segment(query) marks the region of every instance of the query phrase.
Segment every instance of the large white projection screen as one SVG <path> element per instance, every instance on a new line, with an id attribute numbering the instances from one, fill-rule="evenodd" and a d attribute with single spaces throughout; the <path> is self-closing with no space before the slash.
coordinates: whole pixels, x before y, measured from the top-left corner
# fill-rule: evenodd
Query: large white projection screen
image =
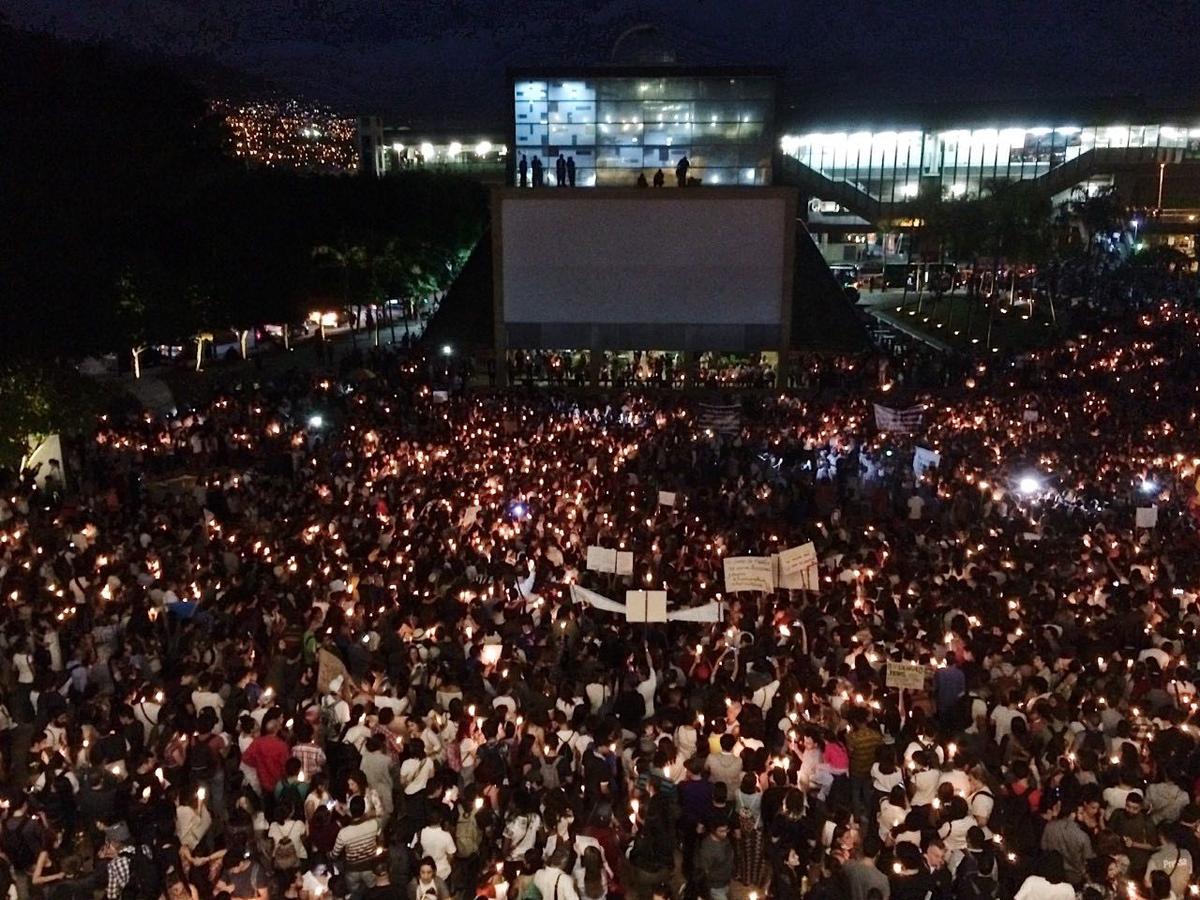
<path id="1" fill-rule="evenodd" d="M 733 326 L 773 326 L 774 333 L 782 326 L 790 279 L 784 276 L 791 263 L 788 196 L 770 189 L 733 193 L 699 188 L 685 197 L 666 190 L 623 191 L 617 196 L 581 191 L 570 196 L 503 196 L 500 235 L 502 303 L 504 324 L 618 325 Z"/>

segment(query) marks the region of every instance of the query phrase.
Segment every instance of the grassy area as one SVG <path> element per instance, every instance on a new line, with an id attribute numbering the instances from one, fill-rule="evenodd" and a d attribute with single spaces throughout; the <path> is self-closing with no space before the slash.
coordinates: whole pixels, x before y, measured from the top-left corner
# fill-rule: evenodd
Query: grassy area
<path id="1" fill-rule="evenodd" d="M 1035 349 L 1054 342 L 1065 332 L 1069 332 L 1069 321 L 1065 309 L 1057 308 L 1052 312 L 1048 302 L 1036 303 L 1032 310 L 1023 302 L 1009 306 L 1006 298 L 1000 299 L 990 311 L 986 300 L 969 298 L 963 295 L 948 295 L 936 300 L 926 295 L 919 301 L 914 294 L 908 300 L 885 306 L 879 304 L 872 311 L 875 315 L 913 330 L 922 332 L 958 350 L 974 353 L 985 353 L 990 348 L 1002 351 L 1019 352 Z"/>

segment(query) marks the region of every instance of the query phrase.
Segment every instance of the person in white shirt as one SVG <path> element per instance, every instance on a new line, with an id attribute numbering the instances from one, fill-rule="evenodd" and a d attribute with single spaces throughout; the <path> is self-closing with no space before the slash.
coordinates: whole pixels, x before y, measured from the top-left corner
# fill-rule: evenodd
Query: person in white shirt
<path id="1" fill-rule="evenodd" d="M 399 776 L 401 785 L 406 796 L 416 795 L 425 791 L 429 778 L 434 774 L 435 766 L 433 760 L 427 753 L 424 743 L 417 739 L 409 742 L 407 749 L 407 757 L 401 766 Z"/>
<path id="2" fill-rule="evenodd" d="M 658 682 L 657 674 L 654 668 L 653 660 L 647 648 L 646 653 L 646 678 L 637 683 L 636 689 L 643 699 L 645 707 L 645 717 L 649 718 L 655 716 L 655 698 Z"/>
<path id="3" fill-rule="evenodd" d="M 993 710 L 990 717 L 993 727 L 993 739 L 998 745 L 1011 734 L 1012 722 L 1018 718 L 1024 719 L 1024 715 L 1020 711 L 1009 706 L 1009 698 L 1007 692 L 1002 692 L 998 698 L 997 706 Z"/>
<path id="4" fill-rule="evenodd" d="M 580 900 L 572 876 L 565 871 L 569 849 L 564 847 L 554 853 L 547 865 L 534 874 L 533 882 L 539 891 L 542 900 Z"/>
<path id="5" fill-rule="evenodd" d="M 453 859 L 457 848 L 454 839 L 443 827 L 443 815 L 440 807 L 435 804 L 429 812 L 429 823 L 419 832 L 419 847 L 422 855 L 433 860 L 437 876 L 443 880 L 450 879 Z"/>

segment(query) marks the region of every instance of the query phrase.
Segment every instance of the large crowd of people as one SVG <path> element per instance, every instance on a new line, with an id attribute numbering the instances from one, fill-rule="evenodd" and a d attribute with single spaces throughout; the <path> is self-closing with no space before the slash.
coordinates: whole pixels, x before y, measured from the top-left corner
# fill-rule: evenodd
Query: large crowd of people
<path id="1" fill-rule="evenodd" d="M 1178 900 L 1197 893 L 1200 829 L 1197 687 L 1200 563 L 1197 523 L 1200 387 L 1196 313 L 1167 305 L 1047 351 L 977 366 L 928 392 L 876 360 L 813 362 L 801 391 L 740 396 L 741 422 L 714 431 L 690 395 L 537 391 L 435 394 L 412 367 L 388 366 L 375 377 L 298 376 L 234 386 L 193 410 L 105 419 L 51 471 L 27 472 L 0 496 L 0 582 L 3 691 L 0 897 L 43 898 L 538 900 L 794 898 L 1148 898 Z M 819 589 L 726 592 L 724 559 L 777 553 L 812 541 Z M 631 588 L 665 590 L 673 621 L 644 625 L 615 610 Z M 587 568 L 593 545 L 633 554 L 624 575 Z M 879 430 L 874 404 L 907 409 L 910 434 Z M 720 621 L 691 615 L 719 603 Z"/>

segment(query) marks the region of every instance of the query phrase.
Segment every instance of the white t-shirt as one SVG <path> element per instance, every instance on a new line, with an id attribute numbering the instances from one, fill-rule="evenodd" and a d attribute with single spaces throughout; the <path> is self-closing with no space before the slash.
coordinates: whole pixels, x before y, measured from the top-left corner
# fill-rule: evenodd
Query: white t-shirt
<path id="1" fill-rule="evenodd" d="M 268 830 L 268 838 L 276 845 L 285 838 L 289 838 L 296 850 L 298 858 L 302 860 L 307 859 L 307 853 L 304 843 L 304 839 L 307 833 L 305 822 L 293 819 L 281 824 L 277 822 L 271 824 Z"/>
<path id="2" fill-rule="evenodd" d="M 909 511 L 908 516 L 910 520 L 919 520 L 922 515 L 923 508 L 925 504 L 924 500 L 918 495 L 913 495 L 907 502 L 907 506 Z"/>
<path id="3" fill-rule="evenodd" d="M 411 796 L 425 791 L 429 779 L 432 775 L 435 767 L 433 762 L 430 758 L 426 757 L 421 759 L 409 758 L 403 763 L 400 770 L 400 780 L 404 787 L 404 793 Z"/>
<path id="4" fill-rule="evenodd" d="M 426 826 L 421 830 L 419 840 L 422 854 L 433 859 L 436 869 L 436 875 L 444 880 L 449 878 L 451 873 L 452 860 L 456 851 L 456 845 L 450 834 L 440 827 Z"/>
<path id="5" fill-rule="evenodd" d="M 18 653 L 13 656 L 13 664 L 18 676 L 17 681 L 21 684 L 31 684 L 34 682 L 33 661 L 32 656 L 27 653 Z"/>
<path id="6" fill-rule="evenodd" d="M 1017 710 L 1004 706 L 997 706 L 993 711 L 990 718 L 994 725 L 995 733 L 994 738 L 998 744 L 1006 737 L 1010 735 L 1012 723 L 1016 718 L 1024 718 L 1023 714 Z"/>

